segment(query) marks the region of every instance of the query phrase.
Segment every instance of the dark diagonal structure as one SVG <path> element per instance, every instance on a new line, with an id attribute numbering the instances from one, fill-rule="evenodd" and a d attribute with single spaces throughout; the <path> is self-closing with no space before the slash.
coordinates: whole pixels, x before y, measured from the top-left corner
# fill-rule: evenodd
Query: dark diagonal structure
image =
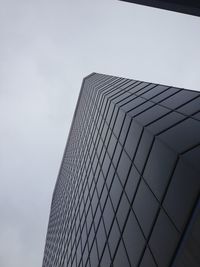
<path id="1" fill-rule="evenodd" d="M 178 267 L 200 267 L 200 203 L 199 199 L 200 183 L 200 98 L 199 92 L 138 81 L 93 73 L 84 79 L 55 188 L 52 201 L 43 262 L 43 267 Z"/>
<path id="2" fill-rule="evenodd" d="M 120 1 L 130 2 L 136 4 L 138 4 L 153 7 L 167 10 L 174 11 L 187 14 L 198 16 L 200 16 L 200 1 L 198 0 L 122 0 Z"/>

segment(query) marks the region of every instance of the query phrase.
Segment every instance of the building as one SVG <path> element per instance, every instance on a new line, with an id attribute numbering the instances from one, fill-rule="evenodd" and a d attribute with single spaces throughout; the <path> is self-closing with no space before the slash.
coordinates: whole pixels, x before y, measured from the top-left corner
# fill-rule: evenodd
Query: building
<path id="1" fill-rule="evenodd" d="M 198 16 L 200 16 L 200 1 L 198 0 L 122 0 L 120 1 L 131 2 L 137 4 L 148 6 L 152 7 L 159 8 L 167 10 L 174 11 L 187 14 Z"/>
<path id="2" fill-rule="evenodd" d="M 200 203 L 199 199 L 200 185 L 200 92 L 160 85 L 93 73 L 84 79 L 76 108 L 53 196 L 52 201 L 43 262 L 43 267 L 123 267 L 170 267 L 195 267 L 200 266 Z"/>

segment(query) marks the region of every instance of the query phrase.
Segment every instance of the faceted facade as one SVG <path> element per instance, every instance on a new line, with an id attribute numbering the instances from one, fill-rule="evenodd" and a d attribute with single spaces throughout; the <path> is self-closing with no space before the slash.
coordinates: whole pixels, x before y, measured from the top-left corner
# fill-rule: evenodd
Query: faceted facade
<path id="1" fill-rule="evenodd" d="M 200 16 L 200 1 L 198 0 L 122 0 L 120 1 L 131 2 L 137 4 L 153 7 L 174 11 L 187 14 L 193 15 Z"/>
<path id="2" fill-rule="evenodd" d="M 200 185 L 200 96 L 199 92 L 94 73 L 84 79 L 55 188 L 52 201 L 43 262 L 43 267 L 164 267 L 200 267 L 200 203 L 199 199 Z"/>

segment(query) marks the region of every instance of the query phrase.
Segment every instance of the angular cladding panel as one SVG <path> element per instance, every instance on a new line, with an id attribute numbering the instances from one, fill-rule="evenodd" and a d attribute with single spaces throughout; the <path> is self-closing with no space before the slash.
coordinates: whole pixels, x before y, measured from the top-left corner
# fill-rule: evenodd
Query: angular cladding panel
<path id="1" fill-rule="evenodd" d="M 195 267 L 200 266 L 199 250 L 200 246 L 199 204 L 200 172 L 199 162 L 200 158 L 200 93 L 183 89 L 147 83 L 94 73 L 84 79 L 54 192 L 52 202 L 43 262 L 43 267 L 55 266 L 82 267 L 104 267 L 115 266 L 166 267 L 170 266 L 177 267 L 185 266 Z"/>
<path id="2" fill-rule="evenodd" d="M 198 16 L 200 16 L 200 4 L 199 0 L 120 0 L 122 1 L 129 2 L 142 5 L 158 8 L 167 10 L 174 11 L 187 14 Z"/>

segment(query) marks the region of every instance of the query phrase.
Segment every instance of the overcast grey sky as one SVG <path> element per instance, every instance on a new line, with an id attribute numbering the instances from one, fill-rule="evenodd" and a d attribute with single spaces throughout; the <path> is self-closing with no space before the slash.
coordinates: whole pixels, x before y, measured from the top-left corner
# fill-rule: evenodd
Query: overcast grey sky
<path id="1" fill-rule="evenodd" d="M 130 78 L 199 90 L 200 86 L 200 18 L 136 5 L 113 0 L 0 0 L 0 267 L 32 267 L 41 266 L 47 227 L 51 198 L 78 95 L 83 77 L 92 72 L 97 72 Z"/>

